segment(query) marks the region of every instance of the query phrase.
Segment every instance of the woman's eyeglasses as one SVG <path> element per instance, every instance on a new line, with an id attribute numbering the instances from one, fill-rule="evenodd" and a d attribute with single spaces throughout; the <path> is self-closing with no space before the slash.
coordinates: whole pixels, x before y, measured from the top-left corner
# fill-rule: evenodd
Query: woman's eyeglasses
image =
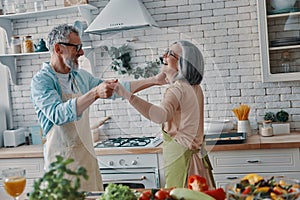
<path id="1" fill-rule="evenodd" d="M 75 47 L 77 52 L 79 52 L 82 48 L 82 44 L 77 44 L 79 45 L 68 43 L 63 42 L 59 42 L 57 43 L 63 45 L 67 46 L 71 46 Z"/>
<path id="2" fill-rule="evenodd" d="M 164 54 L 164 56 L 168 56 L 166 57 L 172 56 L 177 59 L 178 59 L 178 58 L 174 52 L 175 51 L 167 49 Z"/>

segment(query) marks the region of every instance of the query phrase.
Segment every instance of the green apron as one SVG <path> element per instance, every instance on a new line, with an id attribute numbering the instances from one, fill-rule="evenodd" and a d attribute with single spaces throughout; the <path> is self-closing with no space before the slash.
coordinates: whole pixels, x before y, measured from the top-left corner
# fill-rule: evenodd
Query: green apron
<path id="1" fill-rule="evenodd" d="M 174 139 L 164 131 L 162 130 L 164 142 L 163 143 L 163 150 L 164 166 L 166 183 L 165 188 L 169 188 L 173 187 L 182 188 L 186 186 L 186 182 L 190 165 L 191 158 L 194 153 L 199 153 L 200 149 L 192 150 L 185 147 L 180 144 Z M 205 154 L 205 148 L 201 148 L 201 154 L 205 156 L 202 157 L 202 161 L 204 164 L 205 168 L 209 170 L 209 175 L 212 183 L 215 188 L 214 180 L 211 172 L 212 168 L 207 154 Z"/>

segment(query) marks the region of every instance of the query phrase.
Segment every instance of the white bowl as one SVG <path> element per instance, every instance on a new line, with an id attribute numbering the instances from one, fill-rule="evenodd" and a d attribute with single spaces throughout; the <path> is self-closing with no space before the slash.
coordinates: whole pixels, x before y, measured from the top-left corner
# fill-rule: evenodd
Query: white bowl
<path id="1" fill-rule="evenodd" d="M 296 2 L 296 0 L 271 0 L 270 3 L 272 7 L 276 10 L 284 9 L 293 8 Z"/>
<path id="2" fill-rule="evenodd" d="M 224 132 L 229 131 L 233 129 L 233 123 L 229 120 L 209 120 L 204 122 L 204 132 L 206 135 L 211 133 L 212 134 Z"/>

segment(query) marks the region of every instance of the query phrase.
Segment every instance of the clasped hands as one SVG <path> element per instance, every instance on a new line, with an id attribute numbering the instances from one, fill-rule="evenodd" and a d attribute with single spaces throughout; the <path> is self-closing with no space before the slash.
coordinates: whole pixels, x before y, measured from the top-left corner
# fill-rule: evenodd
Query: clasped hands
<path id="1" fill-rule="evenodd" d="M 110 79 L 112 80 L 107 80 L 95 87 L 95 92 L 96 94 L 95 99 L 102 98 L 108 98 L 112 96 L 115 91 L 118 96 L 119 96 L 129 100 L 132 94 L 131 92 L 126 90 L 118 81 L 118 79 Z M 164 71 L 153 77 L 153 79 L 156 85 L 163 85 L 167 83 L 166 78 Z"/>

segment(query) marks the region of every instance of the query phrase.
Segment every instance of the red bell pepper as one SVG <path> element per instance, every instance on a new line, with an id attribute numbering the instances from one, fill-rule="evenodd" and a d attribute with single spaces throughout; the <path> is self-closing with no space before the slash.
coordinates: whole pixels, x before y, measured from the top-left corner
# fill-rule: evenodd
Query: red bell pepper
<path id="1" fill-rule="evenodd" d="M 204 191 L 204 193 L 205 193 L 210 196 L 216 199 L 217 200 L 225 200 L 226 196 L 225 191 L 224 192 L 223 188 L 216 188 L 218 189 Z"/>
<path id="2" fill-rule="evenodd" d="M 208 190 L 208 186 L 205 178 L 201 176 L 197 175 L 192 175 L 188 177 L 188 186 L 187 184 L 188 189 L 189 189 L 202 192 Z"/>

